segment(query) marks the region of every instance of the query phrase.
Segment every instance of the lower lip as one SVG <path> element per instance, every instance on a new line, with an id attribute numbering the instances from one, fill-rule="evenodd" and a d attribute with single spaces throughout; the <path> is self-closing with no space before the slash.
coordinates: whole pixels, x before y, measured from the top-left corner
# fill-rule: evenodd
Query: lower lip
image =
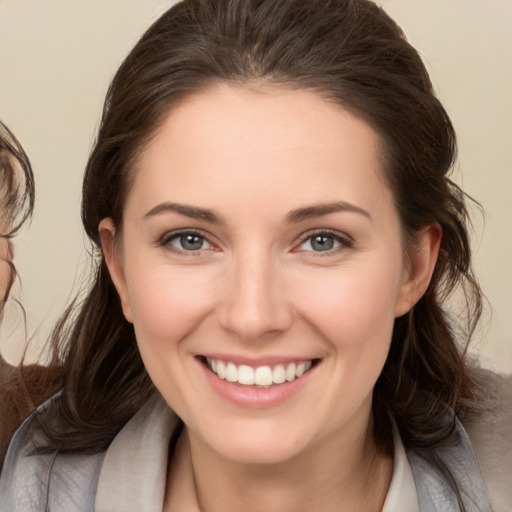
<path id="1" fill-rule="evenodd" d="M 311 379 L 311 374 L 315 372 L 317 364 L 301 376 L 293 381 L 267 387 L 261 388 L 250 386 L 244 386 L 236 383 L 232 383 L 220 378 L 200 361 L 198 361 L 210 385 L 216 393 L 226 400 L 237 406 L 252 409 L 265 409 L 275 407 L 285 403 L 297 394 L 307 383 Z"/>

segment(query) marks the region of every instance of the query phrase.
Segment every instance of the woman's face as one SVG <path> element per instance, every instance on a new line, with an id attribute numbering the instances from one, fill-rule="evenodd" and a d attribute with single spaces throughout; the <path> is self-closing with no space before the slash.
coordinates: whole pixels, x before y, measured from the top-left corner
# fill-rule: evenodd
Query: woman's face
<path id="1" fill-rule="evenodd" d="M 142 358 L 156 387 L 186 424 L 192 439 L 229 459 L 248 462 L 285 461 L 309 449 L 365 434 L 370 416 L 372 391 L 387 356 L 395 316 L 403 315 L 423 291 L 431 271 L 428 261 L 404 265 L 400 223 L 391 192 L 383 182 L 377 134 L 365 122 L 311 92 L 276 89 L 258 90 L 221 86 L 190 97 L 173 109 L 145 151 L 125 205 L 122 234 L 113 242 L 114 227 L 108 218 L 101 223 L 100 230 L 111 273 L 120 294 L 126 318 L 133 323 Z M 432 256 L 430 231 L 422 237 L 428 241 L 415 252 Z"/>

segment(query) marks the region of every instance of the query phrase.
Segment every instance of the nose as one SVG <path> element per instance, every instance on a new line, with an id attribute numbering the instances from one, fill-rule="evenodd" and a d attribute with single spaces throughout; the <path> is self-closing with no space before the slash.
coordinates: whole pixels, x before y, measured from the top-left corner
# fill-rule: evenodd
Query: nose
<path id="1" fill-rule="evenodd" d="M 282 270 L 278 264 L 272 261 L 272 256 L 255 251 L 251 253 L 246 253 L 235 259 L 231 267 L 228 279 L 225 288 L 221 293 L 222 299 L 219 309 L 219 317 L 222 327 L 243 340 L 250 341 L 276 336 L 290 328 L 293 318 L 293 311 L 287 297 L 285 282 Z"/>

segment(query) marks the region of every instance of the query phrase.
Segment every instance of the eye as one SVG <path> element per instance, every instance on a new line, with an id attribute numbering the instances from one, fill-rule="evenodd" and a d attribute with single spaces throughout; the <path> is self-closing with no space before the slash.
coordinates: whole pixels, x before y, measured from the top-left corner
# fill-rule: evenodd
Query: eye
<path id="1" fill-rule="evenodd" d="M 182 231 L 180 232 L 166 235 L 162 240 L 162 245 L 166 246 L 173 250 L 180 252 L 196 252 L 213 248 L 212 244 L 207 240 L 205 236 L 197 232 L 191 231 Z"/>
<path id="2" fill-rule="evenodd" d="M 342 249 L 347 248 L 352 246 L 352 242 L 348 237 L 344 237 L 338 234 L 336 234 L 329 232 L 324 231 L 311 234 L 305 237 L 300 244 L 298 248 L 299 251 L 310 251 L 319 253 L 324 252 L 336 252 Z"/>

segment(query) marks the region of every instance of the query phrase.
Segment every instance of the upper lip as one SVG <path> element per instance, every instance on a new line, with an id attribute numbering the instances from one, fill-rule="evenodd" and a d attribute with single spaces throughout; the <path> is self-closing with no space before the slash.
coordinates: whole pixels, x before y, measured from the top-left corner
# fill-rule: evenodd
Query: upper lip
<path id="1" fill-rule="evenodd" d="M 200 356 L 207 358 L 224 361 L 225 362 L 231 362 L 238 366 L 241 365 L 245 365 L 253 367 L 266 366 L 273 366 L 281 364 L 284 365 L 291 363 L 297 363 L 315 360 L 318 357 L 292 356 L 272 356 L 250 357 L 242 355 L 211 353 L 205 353 Z"/>

